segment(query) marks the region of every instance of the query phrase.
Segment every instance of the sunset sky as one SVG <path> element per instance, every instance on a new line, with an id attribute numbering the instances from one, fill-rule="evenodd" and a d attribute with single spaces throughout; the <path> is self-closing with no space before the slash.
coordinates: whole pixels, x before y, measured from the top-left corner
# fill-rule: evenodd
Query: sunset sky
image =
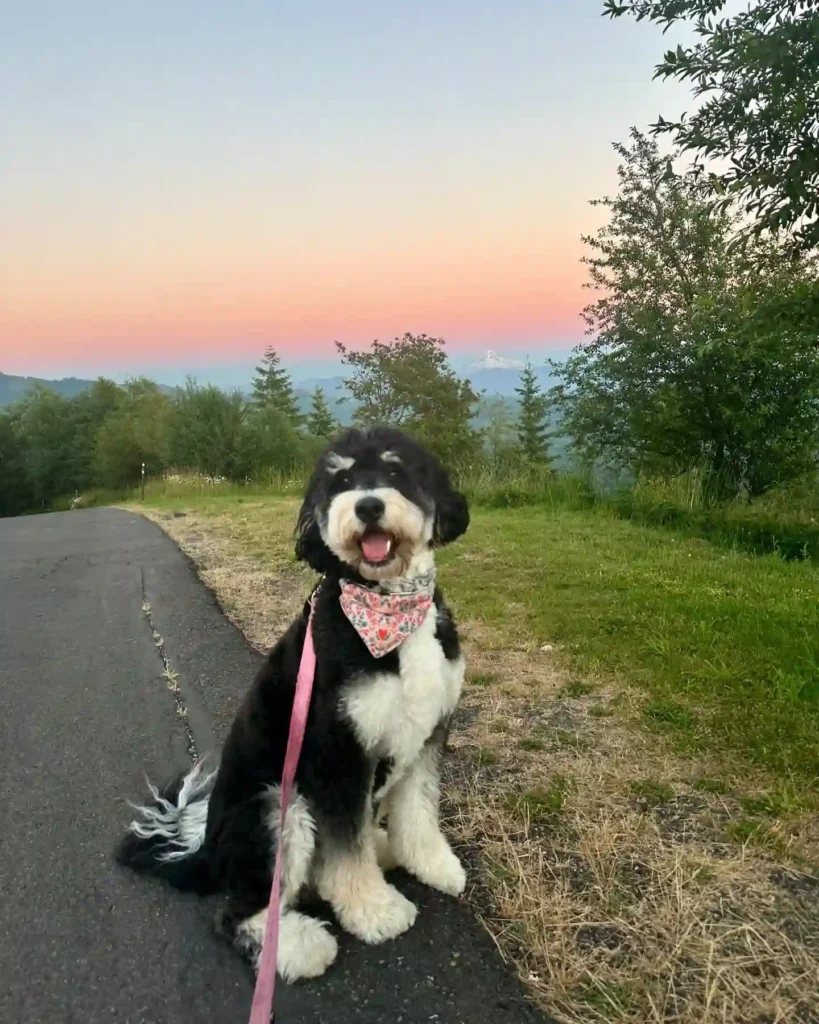
<path id="1" fill-rule="evenodd" d="M 273 343 L 291 364 L 332 360 L 334 338 L 358 345 L 408 331 L 443 335 L 454 354 L 485 350 L 539 354 L 566 350 L 581 335 L 582 232 L 595 229 L 601 217 L 586 201 L 614 188 L 615 159 L 609 143 L 625 138 L 629 128 L 684 109 L 687 93 L 650 79 L 665 43 L 657 28 L 601 18 L 602 0 L 369 0 L 284 2 L 280 0 L 29 0 L 5 5 L 0 20 L 4 54 L 0 70 L 0 371 L 44 376 L 149 373 L 169 379 L 183 373 L 237 372 Z"/>

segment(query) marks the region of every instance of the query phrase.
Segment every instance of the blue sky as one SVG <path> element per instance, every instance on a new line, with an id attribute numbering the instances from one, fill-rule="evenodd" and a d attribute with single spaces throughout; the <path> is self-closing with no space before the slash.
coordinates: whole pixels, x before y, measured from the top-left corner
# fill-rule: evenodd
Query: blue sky
<path id="1" fill-rule="evenodd" d="M 3 190 L 0 211 L 6 242 L 0 255 L 5 310 L 0 310 L 0 370 L 36 374 L 240 372 L 270 343 L 288 360 L 329 361 L 336 337 L 353 345 L 411 330 L 445 336 L 455 352 L 561 350 L 580 336 L 582 232 L 595 229 L 601 216 L 586 201 L 614 187 L 615 161 L 609 145 L 630 128 L 683 110 L 689 94 L 678 86 L 650 81 L 665 44 L 656 27 L 601 18 L 602 0 L 523 2 L 270 2 L 36 1 L 6 6 L 0 17 L 5 54 L 0 73 Z"/>

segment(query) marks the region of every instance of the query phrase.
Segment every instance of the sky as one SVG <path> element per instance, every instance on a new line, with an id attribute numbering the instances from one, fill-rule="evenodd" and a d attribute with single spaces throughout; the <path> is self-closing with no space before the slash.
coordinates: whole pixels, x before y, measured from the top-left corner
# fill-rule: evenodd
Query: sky
<path id="1" fill-rule="evenodd" d="M 610 143 L 686 107 L 687 93 L 671 83 L 652 82 L 653 68 L 668 43 L 654 26 L 601 18 L 602 0 L 298 0 L 49 0 L 2 5 L 0 89 L 0 371 L 49 377 L 148 374 L 171 382 L 186 374 L 236 382 L 270 344 L 294 367 L 330 368 L 336 339 L 357 348 L 407 331 L 442 336 L 460 362 L 486 350 L 535 356 L 566 351 L 582 336 L 582 234 L 597 230 L 603 214 L 587 201 L 614 189 L 616 161 Z"/>

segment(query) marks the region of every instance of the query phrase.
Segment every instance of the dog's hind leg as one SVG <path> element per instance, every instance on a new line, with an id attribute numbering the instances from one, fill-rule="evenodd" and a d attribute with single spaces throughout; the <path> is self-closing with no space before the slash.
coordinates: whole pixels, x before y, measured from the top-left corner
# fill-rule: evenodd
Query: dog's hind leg
<path id="1" fill-rule="evenodd" d="M 289 982 L 317 977 L 323 974 L 336 958 L 338 949 L 337 941 L 322 921 L 292 909 L 282 912 L 280 920 L 277 971 L 284 980 Z M 237 924 L 232 939 L 237 948 L 251 963 L 255 971 L 260 956 L 267 922 L 268 907 Z"/>
<path id="2" fill-rule="evenodd" d="M 337 942 L 324 923 L 293 909 L 301 891 L 308 882 L 315 851 L 315 824 L 304 799 L 296 793 L 287 811 L 280 853 L 282 860 L 282 883 L 278 962 L 278 974 L 287 981 L 320 976 L 337 957 Z M 278 846 L 279 814 L 278 787 L 270 790 L 270 799 L 261 806 L 256 802 L 255 813 L 266 838 L 262 849 L 263 864 L 258 861 L 258 831 L 252 828 L 236 835 L 237 856 L 233 858 L 229 876 L 232 881 L 228 906 L 221 916 L 218 926 L 220 931 L 229 938 L 255 969 L 258 964 L 265 932 L 275 852 Z"/>

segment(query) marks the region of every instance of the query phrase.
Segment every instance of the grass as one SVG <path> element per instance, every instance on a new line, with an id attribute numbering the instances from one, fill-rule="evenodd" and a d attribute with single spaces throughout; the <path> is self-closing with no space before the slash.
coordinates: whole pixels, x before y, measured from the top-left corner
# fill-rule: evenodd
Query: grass
<path id="1" fill-rule="evenodd" d="M 674 790 L 668 783 L 653 779 L 641 779 L 632 781 L 630 788 L 632 795 L 640 801 L 644 806 L 653 807 L 667 803 L 674 798 Z"/>
<path id="2" fill-rule="evenodd" d="M 735 548 L 759 554 L 774 553 L 788 559 L 819 559 L 819 487 L 815 481 L 803 481 L 788 488 L 777 489 L 753 501 L 736 500 L 725 502 L 710 501 L 700 492 L 687 493 L 683 485 L 684 478 L 676 484 L 660 481 L 643 482 L 600 500 L 622 517 L 649 525 L 673 529 L 687 536 L 700 536 L 722 547 Z"/>
<path id="3" fill-rule="evenodd" d="M 443 552 L 446 586 L 461 617 L 503 625 L 503 636 L 557 645 L 579 679 L 624 678 L 645 692 L 644 720 L 673 735 L 686 749 L 730 751 L 785 778 L 792 774 L 808 783 L 819 775 L 819 572 L 814 564 L 720 550 L 701 540 L 683 538 L 597 513 L 564 509 L 522 508 L 515 510 L 479 510 L 462 549 Z M 568 682 L 569 695 L 582 695 L 584 683 Z"/>
<path id="4" fill-rule="evenodd" d="M 691 751 L 714 750 L 734 754 L 785 779 L 792 776 L 807 786 L 819 776 L 819 569 L 811 562 L 722 550 L 698 538 L 684 538 L 608 515 L 604 510 L 574 510 L 559 505 L 475 510 L 467 537 L 440 556 L 447 592 L 460 617 L 500 629 L 500 640 L 556 645 L 572 673 L 563 686 L 563 696 L 580 698 L 592 692 L 597 679 L 623 678 L 646 694 L 640 711 L 646 723 Z M 289 544 L 297 499 L 245 491 L 191 493 L 171 484 L 152 488 L 145 498 L 154 508 L 178 511 L 193 503 L 198 516 L 220 525 L 233 544 L 259 563 L 278 572 L 295 572 Z M 472 686 L 492 688 L 498 681 L 491 671 L 471 674 Z"/>
<path id="5" fill-rule="evenodd" d="M 569 782 L 564 776 L 558 774 L 552 779 L 548 788 L 538 787 L 519 794 L 509 794 L 506 801 L 507 808 L 517 815 L 528 821 L 537 823 L 560 813 L 564 805 L 569 787 Z"/>
<path id="6" fill-rule="evenodd" d="M 624 519 L 611 507 L 575 508 L 559 503 L 475 508 L 469 534 L 440 558 L 442 584 L 462 625 L 470 667 L 447 766 L 448 830 L 479 855 L 473 896 L 498 944 L 547 1012 L 569 1024 L 707 1024 L 814 1019 L 819 981 L 819 888 L 811 876 L 817 856 L 816 780 L 819 775 L 819 571 L 813 563 L 726 549 L 692 536 Z M 193 558 L 229 612 L 258 646 L 270 646 L 302 598 L 311 575 L 292 560 L 292 529 L 299 498 L 213 489 L 190 495 L 181 490 L 150 494 L 152 512 Z"/>

